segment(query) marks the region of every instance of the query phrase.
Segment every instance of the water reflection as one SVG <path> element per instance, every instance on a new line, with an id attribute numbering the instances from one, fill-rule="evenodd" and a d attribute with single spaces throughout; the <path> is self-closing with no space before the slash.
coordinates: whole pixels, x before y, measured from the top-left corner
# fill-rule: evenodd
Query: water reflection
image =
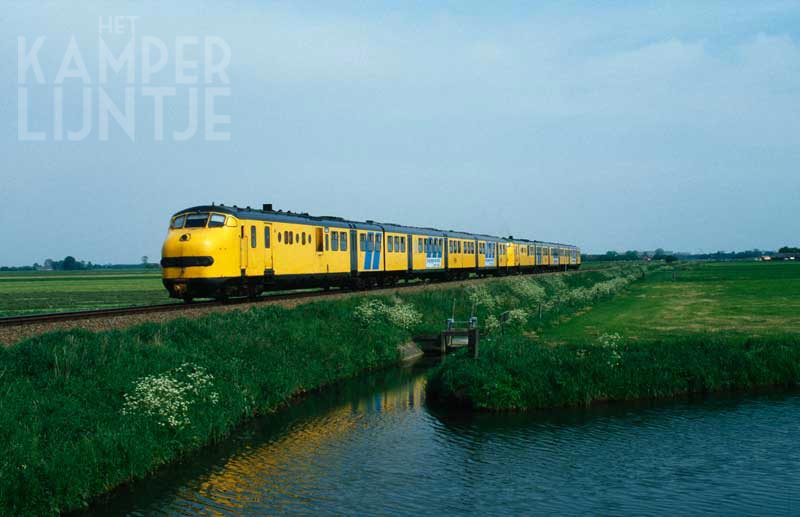
<path id="1" fill-rule="evenodd" d="M 228 441 L 191 458 L 190 463 L 162 470 L 157 476 L 113 495 L 84 515 L 257 515 L 380 514 L 659 513 L 722 513 L 797 514 L 800 489 L 800 449 L 794 445 L 800 426 L 800 396 L 790 395 L 711 400 L 700 403 L 668 403 L 613 406 L 583 410 L 564 410 L 525 415 L 463 414 L 425 406 L 425 369 L 417 367 L 380 373 L 343 383 L 274 415 L 252 422 Z"/>

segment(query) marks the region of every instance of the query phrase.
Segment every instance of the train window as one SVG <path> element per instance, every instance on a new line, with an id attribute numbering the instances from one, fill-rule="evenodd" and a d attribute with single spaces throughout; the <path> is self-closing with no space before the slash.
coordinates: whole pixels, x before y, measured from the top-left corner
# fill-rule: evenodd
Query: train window
<path id="1" fill-rule="evenodd" d="M 374 234 L 370 232 L 367 236 L 367 246 L 366 251 L 369 252 L 373 252 L 374 250 Z"/>
<path id="2" fill-rule="evenodd" d="M 323 250 L 323 230 L 320 226 L 315 229 L 316 236 L 315 234 L 316 244 L 316 252 L 320 254 Z"/>
<path id="3" fill-rule="evenodd" d="M 300 237 L 298 233 L 295 233 L 295 234 L 294 238 L 297 243 L 300 244 Z"/>
<path id="4" fill-rule="evenodd" d="M 185 224 L 185 228 L 201 228 L 205 227 L 208 219 L 209 215 L 208 213 L 201 213 L 197 214 L 191 214 L 187 216 Z"/>
<path id="5" fill-rule="evenodd" d="M 281 232 L 278 231 L 277 234 L 278 242 L 280 243 L 282 239 L 281 238 L 282 235 Z"/>
<path id="6" fill-rule="evenodd" d="M 379 254 L 381 252 L 381 248 L 382 234 L 380 233 L 376 233 L 375 238 L 375 247 Z"/>
<path id="7" fill-rule="evenodd" d="M 174 229 L 178 229 L 183 227 L 186 217 L 185 215 L 181 215 L 176 217 L 172 220 L 170 227 Z"/>
<path id="8" fill-rule="evenodd" d="M 304 231 L 303 233 L 302 231 L 301 236 L 302 245 L 305 245 L 306 243 L 306 235 Z"/>
<path id="9" fill-rule="evenodd" d="M 330 247 L 329 236 L 329 234 L 325 234 L 325 251 L 329 251 Z"/>
<path id="10" fill-rule="evenodd" d="M 393 252 L 394 250 L 393 243 L 393 239 L 390 235 L 387 239 L 387 252 Z"/>
<path id="11" fill-rule="evenodd" d="M 347 236 L 346 232 L 340 232 L 340 250 L 343 251 L 347 251 Z"/>
<path id="12" fill-rule="evenodd" d="M 225 216 L 220 214 L 212 214 L 208 223 L 208 228 L 223 227 L 225 224 Z"/>
<path id="13" fill-rule="evenodd" d="M 399 251 L 404 252 L 406 251 L 406 242 L 405 237 L 401 237 L 400 240 L 401 250 Z"/>
<path id="14" fill-rule="evenodd" d="M 422 238 L 418 238 L 418 252 L 421 253 L 423 252 L 423 240 Z"/>
<path id="15" fill-rule="evenodd" d="M 365 252 L 366 250 L 366 234 L 362 233 L 361 235 L 360 233 L 360 251 Z"/>
<path id="16" fill-rule="evenodd" d="M 289 244 L 289 233 L 288 231 L 284 231 L 284 240 L 283 238 L 284 244 Z"/>
<path id="17" fill-rule="evenodd" d="M 461 253 L 462 249 L 462 245 L 461 241 L 458 241 L 457 244 L 457 252 L 460 253 Z"/>
<path id="18" fill-rule="evenodd" d="M 250 230 L 251 236 L 251 248 L 256 248 L 257 246 L 257 237 L 256 228 L 255 226 L 251 226 Z"/>
<path id="19" fill-rule="evenodd" d="M 270 227 L 265 227 L 264 230 L 264 247 L 266 248 L 270 248 Z"/>
<path id="20" fill-rule="evenodd" d="M 399 252 L 400 250 L 399 243 L 400 245 L 400 237 L 398 236 L 394 236 L 394 246 L 395 252 Z"/>
<path id="21" fill-rule="evenodd" d="M 331 232 L 331 250 L 334 251 L 338 251 L 339 247 L 339 233 L 334 231 L 335 232 Z"/>

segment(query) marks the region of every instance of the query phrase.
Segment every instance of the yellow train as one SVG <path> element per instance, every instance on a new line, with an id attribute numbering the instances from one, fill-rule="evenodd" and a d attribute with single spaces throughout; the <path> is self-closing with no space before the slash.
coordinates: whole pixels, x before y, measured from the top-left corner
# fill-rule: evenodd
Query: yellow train
<path id="1" fill-rule="evenodd" d="M 362 288 L 418 278 L 456 279 L 475 274 L 480 276 L 578 268 L 581 263 L 580 251 L 576 246 L 554 243 L 380 223 L 351 221 L 336 217 L 321 217 L 273 210 L 271 205 L 263 205 L 261 210 L 213 204 L 181 210 L 172 217 L 168 233 L 162 249 L 163 282 L 172 297 L 189 301 L 194 298 L 211 297 L 221 299 L 237 296 L 255 297 L 263 291 L 288 288 L 337 286 Z"/>

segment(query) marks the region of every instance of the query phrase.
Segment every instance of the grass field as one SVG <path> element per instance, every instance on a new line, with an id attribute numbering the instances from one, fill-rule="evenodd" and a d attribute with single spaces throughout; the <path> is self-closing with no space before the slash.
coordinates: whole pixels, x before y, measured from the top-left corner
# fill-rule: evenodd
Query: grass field
<path id="1" fill-rule="evenodd" d="M 550 343 L 569 342 L 589 342 L 604 334 L 616 333 L 628 340 L 678 337 L 701 332 L 737 334 L 756 337 L 776 333 L 800 333 L 800 264 L 789 262 L 769 263 L 757 262 L 694 263 L 676 270 L 674 279 L 671 271 L 654 273 L 615 298 L 597 305 L 564 323 L 545 331 L 541 336 Z"/>
<path id="2" fill-rule="evenodd" d="M 162 303 L 170 301 L 168 294 L 161 282 L 161 270 L 143 270 L 110 271 L 104 270 L 65 272 L 13 272 L 0 274 L 0 317 L 34 313 L 79 310 Z"/>
<path id="3" fill-rule="evenodd" d="M 797 386 L 800 381 L 800 264 L 741 262 L 737 263 L 694 263 L 651 271 L 613 297 L 602 297 L 580 307 L 576 304 L 546 324 L 530 329 L 530 321 L 515 332 L 488 335 L 481 343 L 481 356 L 475 360 L 462 355 L 449 359 L 433 371 L 427 393 L 443 401 L 485 410 L 514 410 L 579 405 L 616 400 L 671 397 L 720 391 L 750 390 L 770 386 Z M 583 300 L 578 287 L 565 292 L 577 300 Z"/>

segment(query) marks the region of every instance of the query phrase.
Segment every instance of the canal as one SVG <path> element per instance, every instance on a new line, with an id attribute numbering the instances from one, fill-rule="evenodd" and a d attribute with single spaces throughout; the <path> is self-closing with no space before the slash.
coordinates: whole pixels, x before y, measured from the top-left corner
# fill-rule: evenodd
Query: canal
<path id="1" fill-rule="evenodd" d="M 694 402 L 665 402 L 552 411 L 522 415 L 465 414 L 428 407 L 425 402 L 425 365 L 362 376 L 313 395 L 279 413 L 252 421 L 229 439 L 102 500 L 81 515 L 214 515 L 237 516 L 280 514 L 303 515 L 441 514 L 510 515 L 541 513 L 592 514 L 713 513 L 775 515 L 800 515 L 800 395 L 784 393 L 749 397 L 723 397 Z"/>

